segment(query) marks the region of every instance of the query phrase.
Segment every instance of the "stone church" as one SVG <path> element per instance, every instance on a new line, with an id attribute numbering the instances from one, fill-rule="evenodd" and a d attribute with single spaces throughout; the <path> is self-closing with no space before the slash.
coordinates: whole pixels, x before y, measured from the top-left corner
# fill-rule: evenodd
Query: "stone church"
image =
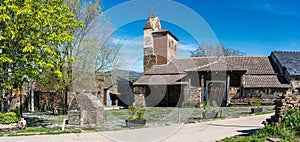
<path id="1" fill-rule="evenodd" d="M 289 90 L 297 90 L 299 87 L 300 69 L 293 70 L 295 64 L 299 64 L 300 52 L 272 52 L 270 56 L 236 56 L 214 57 L 202 57 L 176 58 L 178 45 L 178 39 L 171 31 L 162 29 L 159 18 L 154 14 L 149 18 L 144 28 L 144 75 L 137 80 L 134 84 L 135 102 L 140 105 L 166 107 L 199 106 L 205 101 L 216 104 L 220 106 L 227 106 L 231 104 L 234 99 L 249 98 L 275 99 L 279 95 L 285 93 Z M 288 62 L 287 56 L 291 54 L 297 57 L 297 62 Z"/>

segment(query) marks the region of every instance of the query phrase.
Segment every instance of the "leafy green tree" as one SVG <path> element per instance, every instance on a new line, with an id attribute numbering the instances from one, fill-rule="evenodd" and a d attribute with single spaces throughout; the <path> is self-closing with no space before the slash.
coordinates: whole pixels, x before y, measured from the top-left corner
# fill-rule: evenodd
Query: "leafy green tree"
<path id="1" fill-rule="evenodd" d="M 61 53 L 60 60 L 63 61 L 65 60 L 65 64 L 59 66 L 59 70 L 62 74 L 62 78 L 53 77 L 53 73 L 49 73 L 43 74 L 43 79 L 50 83 L 54 91 L 63 95 L 64 94 L 65 101 L 64 103 L 66 108 L 68 105 L 68 92 L 74 91 L 74 84 L 81 86 L 81 88 L 87 87 L 88 88 L 95 87 L 95 83 L 92 82 L 95 81 L 95 76 L 91 76 L 97 72 L 98 72 L 111 68 L 114 64 L 115 59 L 119 50 L 120 45 L 120 41 L 113 41 L 112 34 L 113 29 L 111 24 L 106 16 L 102 11 L 101 0 L 88 0 L 84 1 L 80 0 L 65 0 L 64 3 L 69 7 L 70 11 L 74 16 L 76 20 L 81 22 L 84 26 L 77 27 L 70 30 L 70 32 L 74 37 L 72 41 L 65 44 L 59 48 Z"/>
<path id="2" fill-rule="evenodd" d="M 245 56 L 246 54 L 246 53 L 236 49 L 233 49 L 225 47 L 223 44 L 217 44 L 216 47 L 211 46 L 213 45 L 208 45 L 204 43 L 202 43 L 196 50 L 191 52 L 191 57 L 199 57 L 216 56 Z"/>
<path id="3" fill-rule="evenodd" d="M 18 0 L 5 0 L 0 2 L 0 47 L 2 50 L 0 57 L 0 64 L 3 66 L 0 68 L 1 76 L 1 85 L 5 88 L 10 89 L 14 87 L 21 88 L 23 81 L 25 75 L 38 81 L 42 81 L 40 74 L 53 71 L 58 78 L 63 76 L 59 67 L 64 65 L 65 62 L 69 60 L 68 58 L 62 59 L 61 57 L 65 56 L 66 52 L 61 52 L 60 48 L 72 41 L 74 37 L 72 31 L 74 28 L 84 26 L 74 18 L 74 14 L 70 12 L 68 6 L 64 5 L 64 0 L 26 0 L 22 1 Z"/>

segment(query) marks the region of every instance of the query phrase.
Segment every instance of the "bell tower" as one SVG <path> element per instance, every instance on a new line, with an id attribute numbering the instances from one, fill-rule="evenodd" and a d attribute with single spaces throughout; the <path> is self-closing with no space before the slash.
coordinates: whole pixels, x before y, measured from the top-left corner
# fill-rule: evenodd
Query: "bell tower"
<path id="1" fill-rule="evenodd" d="M 153 12 L 152 17 L 148 17 L 147 23 L 146 24 L 144 28 L 144 72 L 145 72 L 154 65 L 156 64 L 156 57 L 154 54 L 154 43 L 152 33 L 155 32 L 159 31 L 161 30 L 161 26 L 159 18 L 157 17 L 155 13 L 154 14 Z"/>
<path id="2" fill-rule="evenodd" d="M 177 42 L 178 40 L 170 31 L 166 30 L 162 30 L 160 20 L 156 15 L 154 12 L 150 18 L 149 16 L 146 24 L 144 28 L 144 73 L 154 65 L 156 65 L 167 64 L 169 61 L 177 56 Z"/>

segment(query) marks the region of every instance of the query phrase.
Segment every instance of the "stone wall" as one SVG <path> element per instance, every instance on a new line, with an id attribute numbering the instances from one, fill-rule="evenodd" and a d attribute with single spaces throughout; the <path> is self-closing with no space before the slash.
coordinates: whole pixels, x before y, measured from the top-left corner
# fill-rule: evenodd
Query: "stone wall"
<path id="1" fill-rule="evenodd" d="M 201 93 L 201 87 L 193 87 L 185 86 L 184 89 L 184 98 L 182 106 L 198 107 L 202 104 L 203 96 Z"/>
<path id="2" fill-rule="evenodd" d="M 244 92 L 242 96 L 241 94 L 241 97 L 246 98 L 254 98 L 252 97 L 259 98 L 273 100 L 274 100 L 278 97 L 284 94 L 288 90 L 286 89 L 269 89 L 265 88 L 261 89 L 257 88 L 258 89 L 244 89 Z"/>
<path id="3" fill-rule="evenodd" d="M 156 61 L 157 59 L 156 55 L 144 55 L 143 66 L 144 64 L 144 72 L 148 71 L 153 65 L 156 65 Z"/>
<path id="4" fill-rule="evenodd" d="M 288 113 L 289 109 L 293 107 L 300 107 L 300 95 L 294 95 L 290 93 L 283 95 L 279 97 L 275 100 L 275 115 L 270 117 L 272 118 L 271 119 L 267 119 L 267 122 L 270 124 L 274 124 L 281 123 L 282 121 L 282 115 Z"/>

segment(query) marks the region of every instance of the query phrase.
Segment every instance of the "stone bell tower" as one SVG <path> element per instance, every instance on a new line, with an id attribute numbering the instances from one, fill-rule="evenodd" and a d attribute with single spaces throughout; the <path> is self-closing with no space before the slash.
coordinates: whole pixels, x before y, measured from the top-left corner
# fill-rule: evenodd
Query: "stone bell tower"
<path id="1" fill-rule="evenodd" d="M 144 28 L 144 73 L 154 65 L 156 65 L 167 64 L 169 61 L 177 56 L 177 51 L 178 43 L 177 45 L 178 40 L 170 31 L 166 30 L 162 30 L 159 18 L 157 17 L 155 13 L 154 14 L 153 12 L 152 17 L 149 17 L 146 24 Z"/>

